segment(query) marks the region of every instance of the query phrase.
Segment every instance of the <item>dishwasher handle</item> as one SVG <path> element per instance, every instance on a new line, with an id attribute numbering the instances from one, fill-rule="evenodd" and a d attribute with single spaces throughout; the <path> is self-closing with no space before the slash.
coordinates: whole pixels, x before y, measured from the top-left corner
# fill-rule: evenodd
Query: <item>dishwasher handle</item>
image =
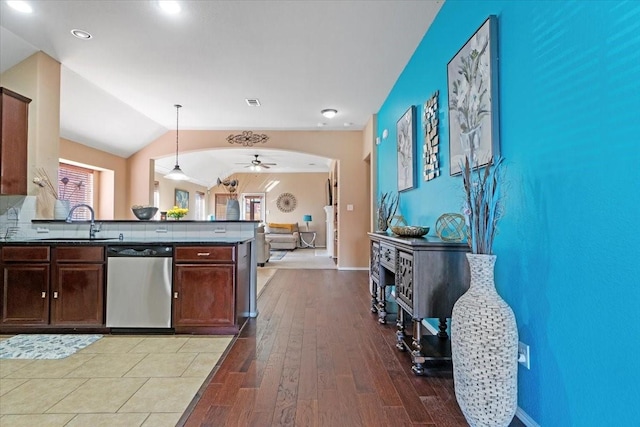
<path id="1" fill-rule="evenodd" d="M 107 246 L 107 256 L 110 257 L 173 257 L 173 246 L 158 246 L 140 245 L 138 246 Z"/>

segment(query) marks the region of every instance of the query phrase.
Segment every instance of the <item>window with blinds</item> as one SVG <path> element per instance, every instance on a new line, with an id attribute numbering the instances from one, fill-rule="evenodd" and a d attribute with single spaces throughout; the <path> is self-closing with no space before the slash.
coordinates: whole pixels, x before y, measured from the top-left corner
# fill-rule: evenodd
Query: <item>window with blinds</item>
<path id="1" fill-rule="evenodd" d="M 81 204 L 86 204 L 93 207 L 94 170 L 80 167 L 63 163 L 59 163 L 58 174 L 58 197 L 62 200 L 69 200 L 71 207 Z M 74 211 L 73 219 L 78 220 L 89 220 L 91 217 L 89 210 L 85 208 L 80 208 Z"/>

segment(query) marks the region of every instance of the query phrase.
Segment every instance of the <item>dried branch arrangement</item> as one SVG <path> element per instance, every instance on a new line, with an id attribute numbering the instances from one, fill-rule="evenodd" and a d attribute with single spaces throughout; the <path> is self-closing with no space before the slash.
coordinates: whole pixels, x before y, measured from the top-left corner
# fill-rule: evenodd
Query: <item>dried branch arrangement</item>
<path id="1" fill-rule="evenodd" d="M 497 228 L 497 223 L 502 215 L 500 189 L 501 191 L 501 167 L 503 163 L 503 158 L 491 159 L 483 171 L 474 164 L 470 164 L 469 157 L 475 159 L 473 147 L 469 156 L 465 158 L 465 163 L 462 168 L 463 183 L 466 196 L 466 204 L 464 213 L 467 218 L 470 234 L 469 245 L 473 254 L 492 254 L 492 247 Z"/>
<path id="2" fill-rule="evenodd" d="M 377 231 L 383 232 L 387 230 L 389 226 L 389 222 L 394 216 L 398 207 L 399 197 L 398 193 L 394 195 L 392 192 L 384 192 L 381 196 L 377 211 L 378 218 L 377 223 Z"/>

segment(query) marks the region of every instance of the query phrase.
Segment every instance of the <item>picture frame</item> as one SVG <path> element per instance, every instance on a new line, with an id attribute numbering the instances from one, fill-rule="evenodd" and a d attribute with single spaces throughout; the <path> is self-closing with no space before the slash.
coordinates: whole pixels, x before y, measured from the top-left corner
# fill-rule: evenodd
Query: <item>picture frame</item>
<path id="1" fill-rule="evenodd" d="M 471 163 L 480 168 L 486 166 L 492 158 L 496 158 L 500 156 L 499 131 L 498 61 L 497 15 L 490 15 L 447 64 L 447 79 L 449 110 L 449 152 L 450 176 L 461 174 L 465 159 L 473 150 L 474 158 Z"/>
<path id="2" fill-rule="evenodd" d="M 187 190 L 177 189 L 176 187 L 175 192 L 175 201 L 174 205 L 180 208 L 183 208 L 188 209 L 189 207 L 189 193 Z"/>
<path id="3" fill-rule="evenodd" d="M 415 163 L 416 153 L 416 107 L 412 105 L 401 117 L 397 122 L 396 127 L 397 151 L 397 167 L 398 165 L 397 175 L 398 191 L 401 192 L 415 188 L 416 174 L 416 167 Z"/>

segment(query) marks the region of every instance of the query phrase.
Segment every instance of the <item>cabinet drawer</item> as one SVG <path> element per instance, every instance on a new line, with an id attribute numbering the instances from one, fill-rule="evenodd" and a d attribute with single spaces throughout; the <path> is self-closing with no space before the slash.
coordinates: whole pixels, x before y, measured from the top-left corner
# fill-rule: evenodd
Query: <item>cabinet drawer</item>
<path id="1" fill-rule="evenodd" d="M 395 272 L 396 264 L 395 266 L 396 258 L 396 252 L 394 247 L 381 243 L 380 248 L 380 263 L 384 266 L 391 271 Z"/>
<path id="2" fill-rule="evenodd" d="M 184 247 L 179 246 L 175 248 L 174 257 L 176 263 L 187 262 L 235 262 L 235 246 L 216 246 L 208 247 L 204 246 Z"/>
<path id="3" fill-rule="evenodd" d="M 7 262 L 25 262 L 50 261 L 50 248 L 47 246 L 2 246 L 2 261 Z"/>
<path id="4" fill-rule="evenodd" d="M 57 262 L 80 262 L 84 261 L 91 262 L 103 262 L 105 258 L 105 250 L 103 246 L 70 246 L 66 247 L 58 247 L 54 249 L 54 255 Z"/>

